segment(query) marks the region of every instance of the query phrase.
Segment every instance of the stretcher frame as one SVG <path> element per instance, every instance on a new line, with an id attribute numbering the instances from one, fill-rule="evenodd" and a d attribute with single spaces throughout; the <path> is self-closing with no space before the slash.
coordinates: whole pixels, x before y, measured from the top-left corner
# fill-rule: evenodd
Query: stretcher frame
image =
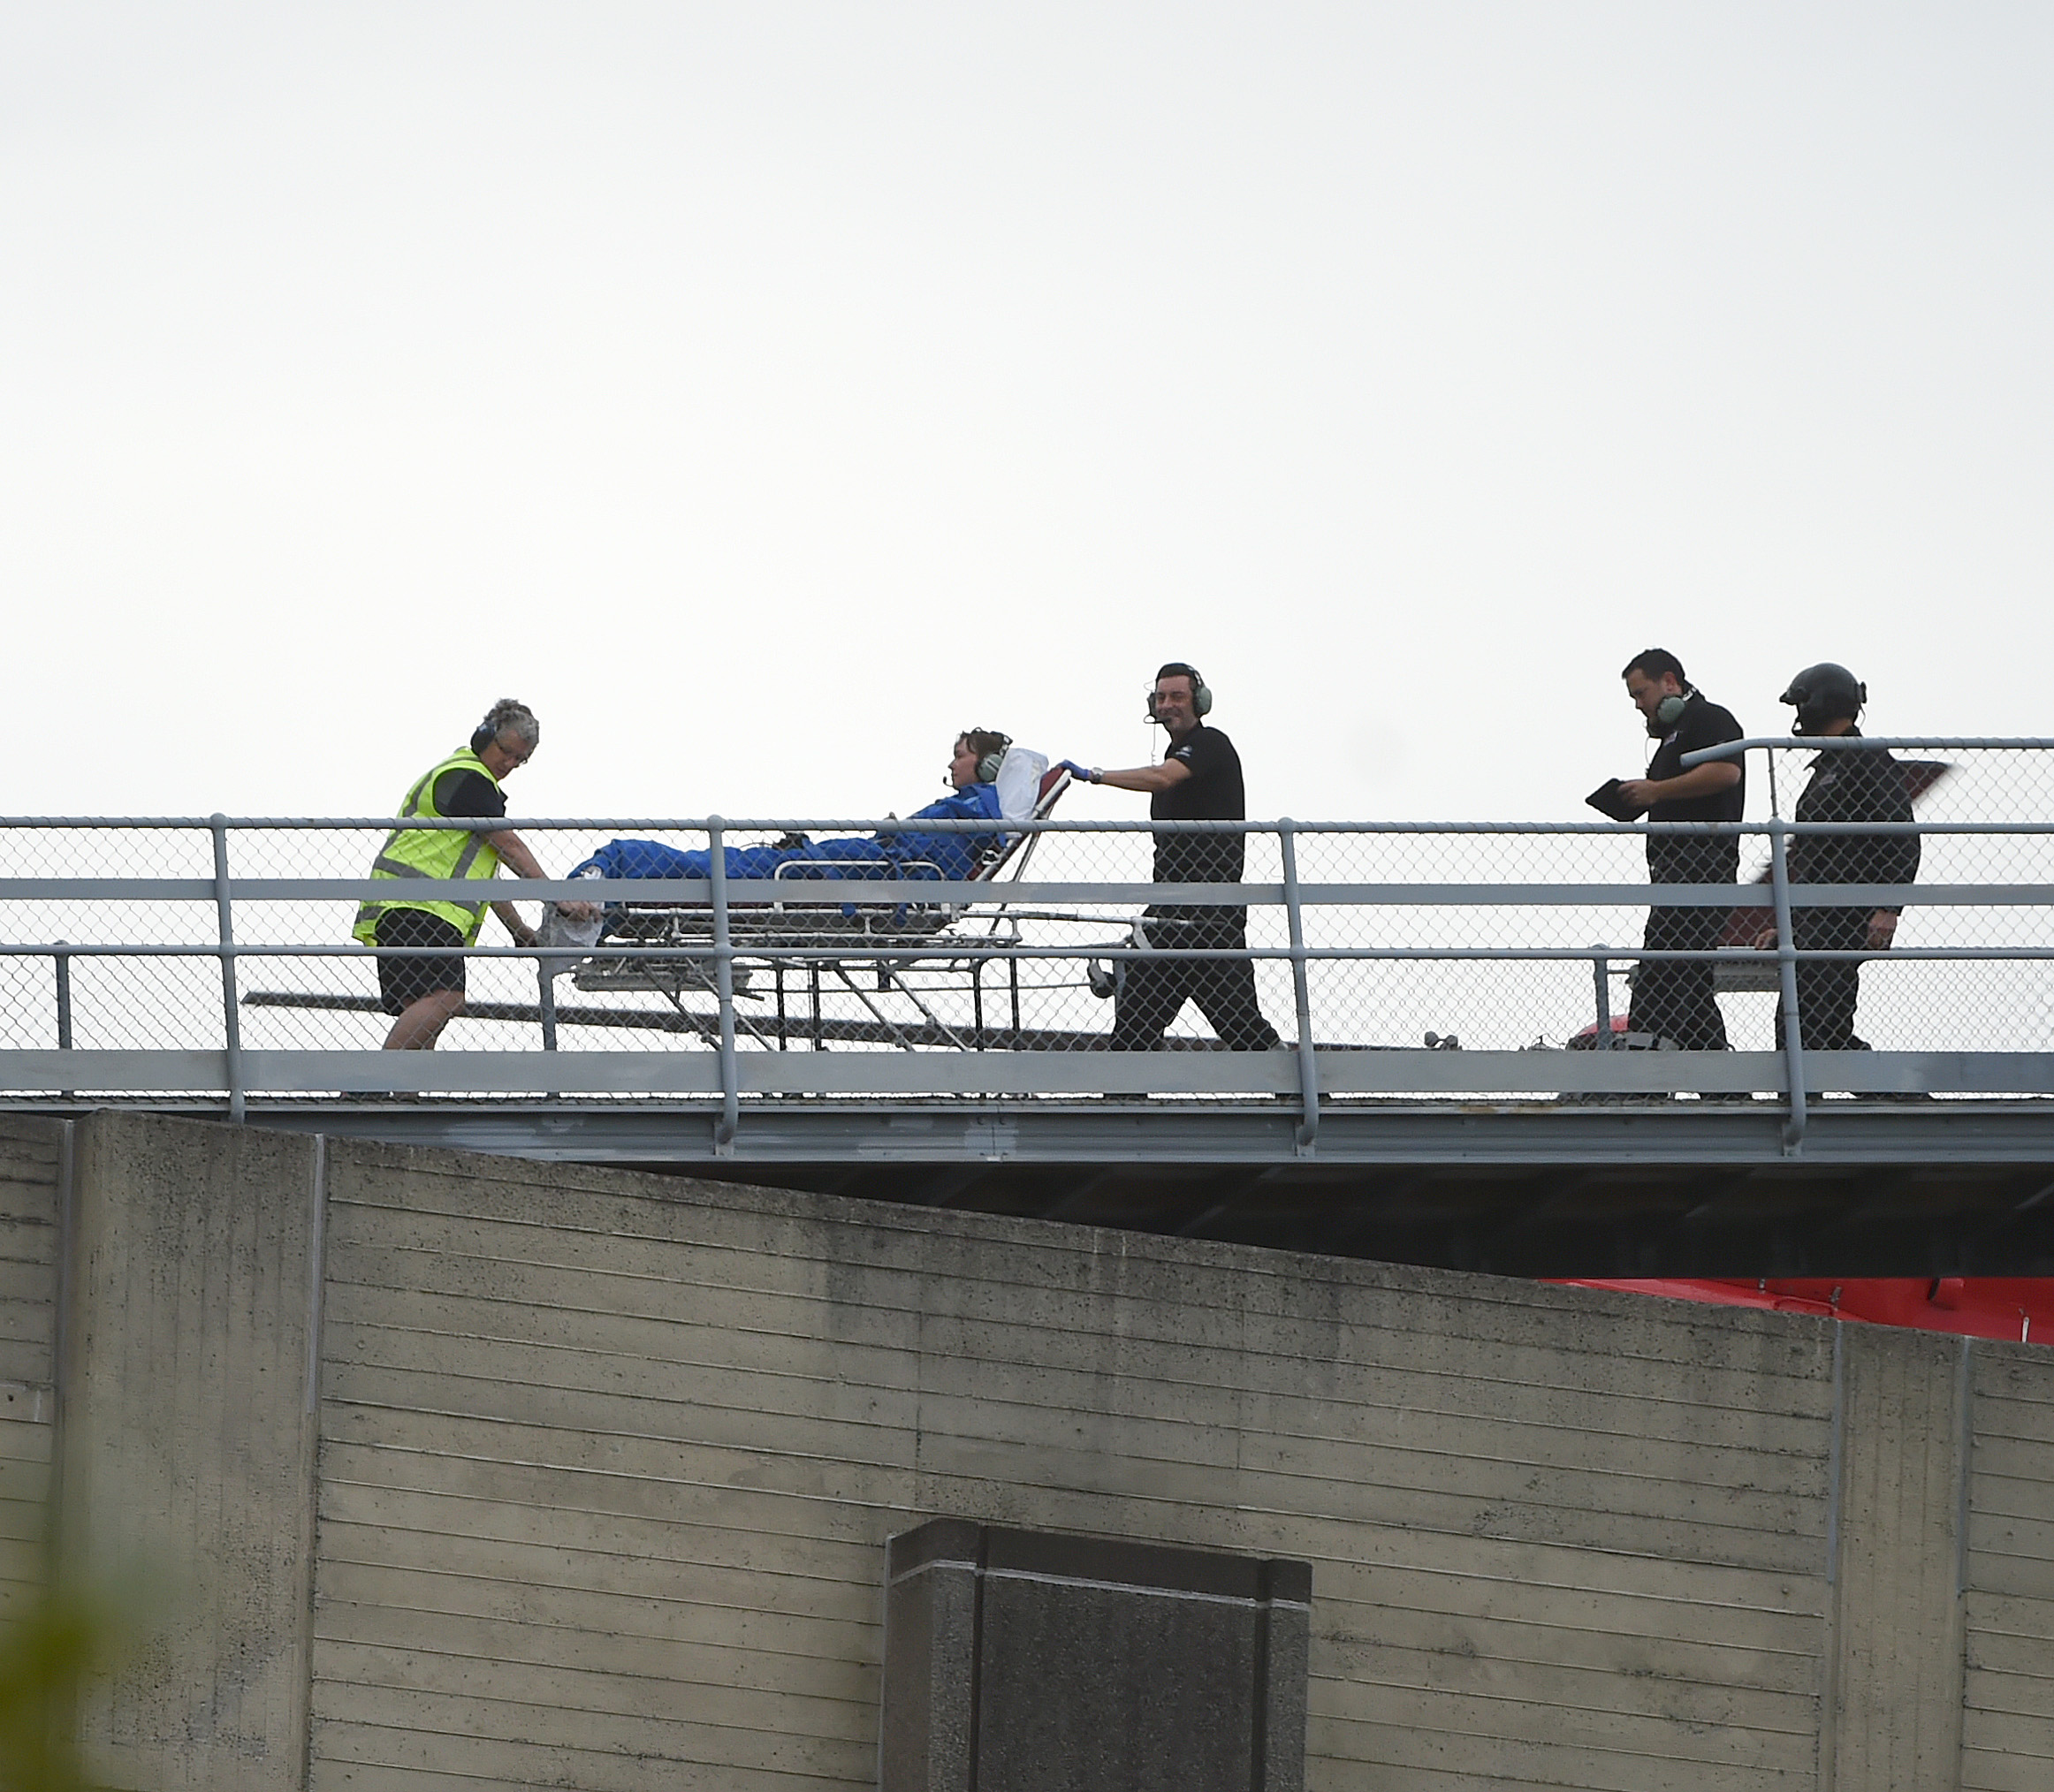
<path id="1" fill-rule="evenodd" d="M 735 1030 L 769 1049 L 787 1052 L 795 1037 L 818 1052 L 836 1044 L 967 1049 L 1073 1049 L 1096 1042 L 1096 1035 L 1022 1026 L 1020 958 L 1005 953 L 1004 1027 L 986 1025 L 985 974 L 994 947 L 1022 943 L 1018 922 L 1002 900 L 862 901 L 863 876 L 827 878 L 808 873 L 814 862 L 794 860 L 778 866 L 772 881 L 806 885 L 810 895 L 826 884 L 854 885 L 841 904 L 729 904 L 727 917 L 734 995 L 774 1005 L 767 1014 L 735 1008 Z M 610 904 L 601 945 L 573 969 L 574 986 L 586 993 L 653 993 L 686 1023 L 703 1018 L 686 999 L 718 993 L 714 915 L 711 903 L 648 900 Z M 940 889 L 965 893 L 1023 877 L 1040 835 L 1000 833 L 964 880 L 946 879 L 932 861 L 879 858 L 835 861 L 838 866 L 901 882 L 931 875 Z M 967 988 L 972 1016 L 968 1029 L 945 1019 L 924 995 L 925 976 L 909 975 L 917 969 Z M 1046 820 L 1074 779 L 1059 765 L 1044 775 L 1029 820 Z M 826 996 L 852 998 L 868 1018 L 829 1017 L 823 1006 Z M 951 953 L 952 929 L 981 927 L 974 952 Z M 894 1014 L 879 997 L 902 998 L 917 1019 Z M 609 955 L 607 942 L 662 950 Z"/>

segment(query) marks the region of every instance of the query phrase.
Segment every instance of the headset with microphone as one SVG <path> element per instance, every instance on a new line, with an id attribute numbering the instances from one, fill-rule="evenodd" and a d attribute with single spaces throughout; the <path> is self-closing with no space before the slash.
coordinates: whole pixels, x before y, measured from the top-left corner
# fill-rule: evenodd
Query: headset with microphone
<path id="1" fill-rule="evenodd" d="M 1213 705 L 1213 694 L 1198 670 L 1186 663 L 1178 662 L 1164 664 L 1156 674 L 1155 683 L 1168 677 L 1183 676 L 1190 680 L 1192 688 L 1192 706 L 1195 716 L 1201 719 L 1208 714 Z M 1145 695 L 1146 722 L 1160 725 L 1156 711 L 1156 695 L 1153 683 Z"/>
<path id="2" fill-rule="evenodd" d="M 960 731 L 957 738 L 959 745 L 971 741 L 978 735 L 995 738 L 1000 745 L 982 752 L 977 759 L 973 770 L 974 781 L 980 783 L 994 783 L 1003 762 L 1013 742 L 1012 737 L 999 730 L 972 728 Z M 944 784 L 951 782 L 951 774 L 944 778 Z"/>
<path id="3" fill-rule="evenodd" d="M 997 734 L 1001 744 L 997 748 L 983 754 L 978 759 L 975 769 L 977 781 L 983 783 L 993 783 L 1012 742 L 1011 737 L 1000 731 L 979 730 L 972 732 Z"/>

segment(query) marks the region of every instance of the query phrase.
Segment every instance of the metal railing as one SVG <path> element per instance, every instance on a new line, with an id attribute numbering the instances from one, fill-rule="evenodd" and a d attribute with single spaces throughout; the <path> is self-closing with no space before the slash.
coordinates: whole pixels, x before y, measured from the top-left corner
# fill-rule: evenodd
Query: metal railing
<path id="1" fill-rule="evenodd" d="M 387 819 L 69 818 L 0 822 L 0 1097 L 22 1102 L 190 1098 L 224 1101 L 239 1120 L 255 1101 L 406 1096 L 703 1106 L 726 1147 L 756 1103 L 789 1098 L 1064 1101 L 1111 1096 L 1288 1105 L 1300 1151 L 1316 1152 L 1322 1109 L 1366 1102 L 1639 1102 L 1727 1097 L 1778 1119 L 1794 1152 L 1821 1098 L 1949 1095 L 2016 1098 L 2054 1094 L 2054 826 L 2043 820 L 2048 743 L 1887 742 L 1951 756 L 1912 822 L 1797 820 L 1799 769 L 1778 761 L 1850 750 L 1830 742 L 1738 743 L 1769 763 L 1770 816 L 1742 824 L 1472 823 L 1027 824 L 548 819 L 514 823 L 545 866 L 568 866 L 623 834 L 711 850 L 704 877 L 661 881 L 583 876 L 489 885 L 493 899 L 605 903 L 606 931 L 593 945 L 469 947 L 468 1006 L 435 1052 L 383 1052 L 376 953 L 347 938 L 357 902 L 392 899 L 395 884 L 365 876 Z M 1104 1050 L 1130 991 L 1167 967 L 1245 963 L 1282 1050 L 1218 1051 L 1199 1013 L 1187 1007 L 1158 1051 Z M 1638 1050 L 1618 1034 L 1645 964 L 1709 967 L 1731 1050 Z M 723 849 L 768 833 L 875 831 L 881 861 L 856 877 L 731 875 Z M 886 855 L 915 825 L 922 834 L 1031 834 L 1032 861 L 1010 882 L 951 883 Z M 1806 882 L 1801 861 L 1841 836 L 1857 843 L 1913 835 L 1924 854 L 1914 883 Z M 1806 981 L 1828 966 L 1856 967 L 1865 1045 L 1807 1049 Z M 1232 884 L 1152 882 L 1153 835 L 1239 841 L 1247 862 Z M 1648 885 L 1643 855 L 1649 839 L 1735 841 L 1741 881 Z M 1807 943 L 1807 916 L 1826 909 L 1906 911 L 1888 951 Z M 1723 938 L 1698 949 L 1650 946 L 1641 930 L 1652 897 L 1667 911 L 1719 911 Z M 477 883 L 407 881 L 408 900 L 476 900 Z M 1139 916 L 1215 910 L 1193 945 Z M 1220 909 L 1247 909 L 1245 945 L 1216 931 Z"/>

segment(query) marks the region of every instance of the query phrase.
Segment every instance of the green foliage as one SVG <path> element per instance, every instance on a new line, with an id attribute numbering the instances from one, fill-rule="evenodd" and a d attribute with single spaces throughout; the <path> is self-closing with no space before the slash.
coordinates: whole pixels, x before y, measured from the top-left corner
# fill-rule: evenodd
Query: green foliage
<path id="1" fill-rule="evenodd" d="M 0 1792 L 91 1792 L 93 1784 L 83 1776 L 72 1735 L 78 1696 L 87 1683 L 111 1666 L 123 1627 L 112 1602 L 90 1593 L 45 1591 L 32 1597 L 0 1632 Z"/>

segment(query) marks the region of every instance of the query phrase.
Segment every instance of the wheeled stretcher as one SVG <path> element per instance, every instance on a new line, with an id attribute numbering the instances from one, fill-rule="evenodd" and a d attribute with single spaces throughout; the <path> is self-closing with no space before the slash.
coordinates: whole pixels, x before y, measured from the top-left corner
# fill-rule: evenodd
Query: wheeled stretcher
<path id="1" fill-rule="evenodd" d="M 738 1032 L 781 1051 L 797 1038 L 817 1048 L 835 1044 L 972 1047 L 981 1044 L 1035 1044 L 1022 1026 L 1019 961 L 990 952 L 1021 937 L 996 888 L 1023 875 L 1040 836 L 1032 831 L 1009 831 L 1000 823 L 988 837 L 965 831 L 950 837 L 972 849 L 948 865 L 886 853 L 776 856 L 776 862 L 737 862 L 767 881 L 815 895 L 823 878 L 835 882 L 840 902 L 783 900 L 732 902 L 727 912 L 733 988 L 750 1006 L 736 1009 Z M 608 904 L 598 942 L 572 975 L 575 988 L 590 994 L 658 994 L 685 1025 L 704 1017 L 688 1004 L 716 989 L 713 910 L 709 903 L 667 900 L 652 893 Z M 1005 819 L 1047 819 L 1072 779 L 1058 766 L 1039 773 L 1024 811 Z M 865 880 L 935 883 L 934 897 L 864 900 L 859 886 Z M 960 1002 L 930 999 L 944 991 L 969 997 L 967 1023 Z M 998 998 L 1004 1025 L 990 1025 L 988 998 Z M 952 878 L 947 870 L 965 862 L 968 875 Z M 842 1010 L 830 1015 L 823 999 Z"/>

